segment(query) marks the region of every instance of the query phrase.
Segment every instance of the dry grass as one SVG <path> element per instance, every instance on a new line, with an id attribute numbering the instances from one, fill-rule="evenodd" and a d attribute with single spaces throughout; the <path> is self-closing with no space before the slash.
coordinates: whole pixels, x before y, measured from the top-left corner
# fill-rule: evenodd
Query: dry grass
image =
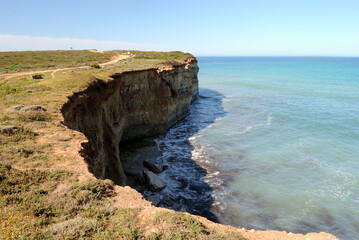
<path id="1" fill-rule="evenodd" d="M 239 233 L 235 232 L 227 232 L 216 230 L 210 229 L 208 228 L 198 220 L 192 216 L 185 213 L 173 212 L 161 212 L 156 214 L 152 222 L 156 225 L 160 225 L 165 226 L 162 230 L 155 234 L 162 239 L 228 239 L 245 240 Z"/>
<path id="2" fill-rule="evenodd" d="M 106 51 L 102 53 L 94 52 L 86 50 L 77 50 L 67 51 L 60 50 L 56 51 L 27 51 L 5 52 L 0 52 L 0 73 L 14 72 L 29 71 L 49 69 L 78 66 L 89 65 L 103 62 L 124 51 Z"/>
<path id="3" fill-rule="evenodd" d="M 97 220 L 80 217 L 77 217 L 73 219 L 66 220 L 62 222 L 54 224 L 50 227 L 49 228 L 48 233 L 53 236 L 54 239 L 65 239 L 70 237 L 71 238 L 80 238 L 89 237 L 92 235 L 91 232 L 98 228 L 99 224 Z"/>

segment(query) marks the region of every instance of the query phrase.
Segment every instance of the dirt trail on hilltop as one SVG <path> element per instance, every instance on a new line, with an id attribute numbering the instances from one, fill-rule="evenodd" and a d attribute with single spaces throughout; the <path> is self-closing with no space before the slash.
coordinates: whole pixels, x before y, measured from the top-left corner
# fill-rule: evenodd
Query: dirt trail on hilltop
<path id="1" fill-rule="evenodd" d="M 26 75 L 35 74 L 39 74 L 43 73 L 52 72 L 51 75 L 52 79 L 56 78 L 55 77 L 55 73 L 59 71 L 67 70 L 76 69 L 82 68 L 89 67 L 88 65 L 84 65 L 82 66 L 70 67 L 54 69 L 44 70 L 35 71 L 23 72 L 14 73 L 2 74 L 1 73 L 0 78 L 4 78 L 6 80 L 13 77 Z M 126 59 L 130 57 L 130 55 L 124 55 L 120 54 L 111 58 L 111 59 L 105 62 L 101 63 L 99 63 L 100 66 L 104 66 L 108 65 L 113 64 L 121 60 Z"/>

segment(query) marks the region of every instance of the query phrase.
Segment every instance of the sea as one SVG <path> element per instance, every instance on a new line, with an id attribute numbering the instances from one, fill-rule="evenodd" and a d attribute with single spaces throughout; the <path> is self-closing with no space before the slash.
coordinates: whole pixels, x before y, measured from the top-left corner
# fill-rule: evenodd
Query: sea
<path id="1" fill-rule="evenodd" d="M 268 230 L 283 230 L 294 233 L 327 232 L 345 240 L 359 239 L 359 58 L 315 57 L 198 57 L 200 96 L 192 105 L 190 115 L 163 135 L 155 139 L 161 154 L 157 162 L 170 167 L 160 175 L 168 184 L 161 195 L 161 206 L 200 215 L 221 223 L 249 229 Z"/>

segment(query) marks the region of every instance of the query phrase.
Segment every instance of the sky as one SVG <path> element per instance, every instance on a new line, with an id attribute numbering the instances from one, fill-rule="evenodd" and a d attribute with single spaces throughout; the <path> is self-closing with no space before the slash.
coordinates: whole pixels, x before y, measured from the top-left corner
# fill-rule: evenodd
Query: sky
<path id="1" fill-rule="evenodd" d="M 191 53 L 197 56 L 359 56 L 359 0 L 220 0 L 216 1 L 188 0 L 177 1 L 163 0 L 70 0 L 53 1 L 49 0 L 0 0 L 1 11 L 0 18 L 0 51 L 76 49 L 97 49 L 101 50 L 118 49 L 165 51 L 178 50 Z"/>

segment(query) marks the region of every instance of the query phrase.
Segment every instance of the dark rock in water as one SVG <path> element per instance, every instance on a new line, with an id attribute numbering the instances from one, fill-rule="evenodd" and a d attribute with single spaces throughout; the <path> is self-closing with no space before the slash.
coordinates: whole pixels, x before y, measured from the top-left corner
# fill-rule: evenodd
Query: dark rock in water
<path id="1" fill-rule="evenodd" d="M 188 212 L 188 208 L 187 210 L 186 206 L 182 205 L 180 209 L 181 212 Z"/>
<path id="2" fill-rule="evenodd" d="M 146 168 L 143 172 L 148 185 L 149 185 L 149 188 L 154 191 L 160 191 L 162 189 L 167 186 L 166 182 L 159 177 L 155 174 L 147 169 Z"/>
<path id="3" fill-rule="evenodd" d="M 169 196 L 165 195 L 164 197 L 163 195 L 163 198 L 161 202 L 164 206 L 169 207 L 173 205 L 173 203 L 170 199 Z"/>
<path id="4" fill-rule="evenodd" d="M 144 159 L 143 164 L 143 165 L 148 169 L 154 173 L 158 174 L 158 173 L 162 172 L 161 171 L 156 165 L 145 160 Z"/>
<path id="5" fill-rule="evenodd" d="M 197 192 L 198 193 L 204 192 L 203 191 L 204 186 L 195 184 L 191 183 L 193 184 L 190 184 L 189 189 Z"/>
<path id="6" fill-rule="evenodd" d="M 168 169 L 168 165 L 164 165 L 162 168 L 162 172 Z"/>
<path id="7" fill-rule="evenodd" d="M 218 220 L 216 216 L 210 211 L 208 210 L 204 210 L 200 215 L 214 222 L 218 222 Z"/>
<path id="8" fill-rule="evenodd" d="M 135 188 L 140 187 L 137 185 L 145 185 L 146 181 L 143 172 L 146 167 L 153 172 L 157 172 L 158 167 L 153 164 L 156 160 L 160 154 L 156 144 L 151 137 L 139 140 L 124 142 L 120 144 L 120 156 L 123 169 L 128 179 L 127 184 Z M 145 160 L 148 164 L 144 163 Z"/>
<path id="9" fill-rule="evenodd" d="M 136 180 L 138 184 L 145 184 L 146 180 L 143 174 L 142 173 L 138 173 L 136 176 Z"/>
<path id="10" fill-rule="evenodd" d="M 17 131 L 18 133 L 19 128 L 15 126 L 0 126 L 0 133 L 5 134 L 11 135 L 16 133 Z"/>
<path id="11" fill-rule="evenodd" d="M 184 179 L 179 179 L 180 184 L 181 182 L 180 188 L 183 189 L 187 187 L 188 185 L 188 180 Z"/>
<path id="12" fill-rule="evenodd" d="M 147 200 L 151 202 L 153 202 L 151 203 L 155 206 L 158 206 L 160 202 L 160 198 L 155 196 L 150 196 L 146 198 L 148 199 Z"/>
<path id="13" fill-rule="evenodd" d="M 126 175 L 135 176 L 137 176 L 139 173 L 140 175 L 139 170 L 136 166 L 132 166 L 134 167 L 130 167 L 124 168 L 124 171 Z"/>

